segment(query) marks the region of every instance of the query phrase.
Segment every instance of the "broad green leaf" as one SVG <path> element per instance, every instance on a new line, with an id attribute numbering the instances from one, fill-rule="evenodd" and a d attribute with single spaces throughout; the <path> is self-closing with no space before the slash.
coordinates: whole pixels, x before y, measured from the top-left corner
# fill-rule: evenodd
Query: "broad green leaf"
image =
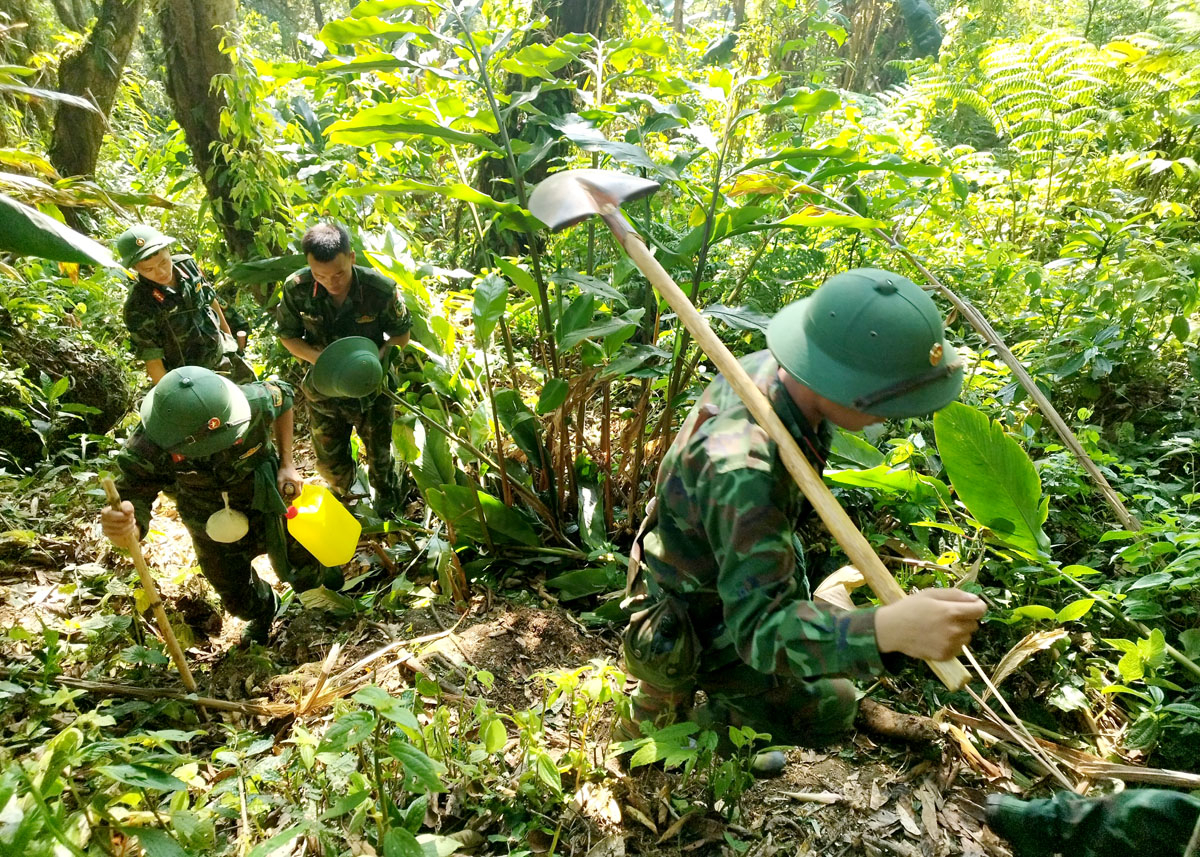
<path id="1" fill-rule="evenodd" d="M 498 717 L 493 717 L 481 730 L 481 740 L 487 753 L 494 754 L 500 751 L 507 742 L 507 733 L 503 723 Z"/>
<path id="2" fill-rule="evenodd" d="M 185 783 L 173 776 L 150 766 L 136 764 L 128 764 L 104 766 L 99 769 L 102 773 L 122 784 L 159 791 L 186 791 L 188 787 Z"/>
<path id="3" fill-rule="evenodd" d="M 1200 629 L 1192 628 L 1180 632 L 1179 637 L 1179 641 L 1185 653 L 1188 657 L 1194 658 L 1200 655 Z"/>
<path id="4" fill-rule="evenodd" d="M 888 224 L 877 219 L 835 211 L 816 205 L 809 205 L 801 210 L 790 215 L 773 225 L 792 227 L 834 227 L 860 229 L 886 228 Z"/>
<path id="5" fill-rule="evenodd" d="M 6 195 L 0 193 L 0 250 L 22 255 L 38 257 L 55 261 L 83 264 L 97 264 L 107 268 L 118 269 L 122 267 L 106 247 L 38 210 L 25 205 Z"/>
<path id="6" fill-rule="evenodd" d="M 567 337 L 584 328 L 590 323 L 594 313 L 595 299 L 593 295 L 585 293 L 575 298 L 563 313 L 557 327 L 557 337 L 559 345 L 565 348 L 564 342 Z M 573 344 L 582 338 L 573 340 Z"/>
<path id="7" fill-rule="evenodd" d="M 504 504 L 495 497 L 466 486 L 448 484 L 426 492 L 426 499 L 431 509 L 450 525 L 458 535 L 479 543 L 484 542 L 484 531 L 479 518 L 479 513 L 482 508 L 485 523 L 493 541 L 509 541 L 532 546 L 540 545 L 540 541 L 528 522 L 519 511 Z"/>
<path id="8" fill-rule="evenodd" d="M 840 96 L 834 91 L 821 89 L 815 91 L 801 90 L 761 107 L 763 113 L 771 113 L 790 109 L 801 115 L 810 115 L 825 112 L 838 107 L 841 102 Z"/>
<path id="9" fill-rule="evenodd" d="M 362 184 L 338 189 L 334 195 L 340 197 L 356 197 L 386 194 L 390 195 L 407 194 L 434 194 L 507 213 L 518 213 L 523 210 L 517 204 L 499 201 L 467 185 L 454 182 L 443 184 L 436 184 L 410 179 L 400 179 L 386 184 Z"/>
<path id="10" fill-rule="evenodd" d="M 1165 635 L 1159 628 L 1153 628 L 1148 638 L 1141 639 L 1137 642 L 1138 652 L 1147 666 L 1155 670 L 1162 665 L 1166 657 Z"/>
<path id="11" fill-rule="evenodd" d="M 836 484 L 867 488 L 895 495 L 900 494 L 910 495 L 917 502 L 939 498 L 948 504 L 950 496 L 949 488 L 939 480 L 918 473 L 908 468 L 898 469 L 891 468 L 885 464 L 881 464 L 868 470 L 853 470 L 827 471 L 824 475 L 827 480 Z"/>
<path id="12" fill-rule="evenodd" d="M 364 39 L 377 38 L 395 39 L 405 35 L 430 35 L 429 29 L 422 25 L 409 22 L 387 21 L 377 17 L 363 17 L 329 21 L 318 34 L 318 38 L 330 45 L 349 45 Z"/>
<path id="13" fill-rule="evenodd" d="M 500 275 L 492 273 L 476 282 L 472 312 L 476 345 L 484 349 L 490 342 L 492 335 L 505 310 L 508 296 L 508 284 Z"/>
<path id="14" fill-rule="evenodd" d="M 561 378 L 551 378 L 545 385 L 540 395 L 535 411 L 541 416 L 557 409 L 566 399 L 569 389 L 569 385 L 567 381 Z"/>
<path id="15" fill-rule="evenodd" d="M 1136 580 L 1127 587 L 1127 591 L 1135 591 L 1160 587 L 1169 584 L 1172 580 L 1171 574 L 1164 572 L 1155 572 L 1150 574 L 1142 576 Z"/>
<path id="16" fill-rule="evenodd" d="M 645 311 L 643 307 L 628 310 L 620 316 L 615 316 L 598 321 L 583 328 L 574 330 L 562 337 L 561 346 L 563 350 L 569 350 L 586 339 L 599 339 L 608 337 L 615 333 L 636 327 Z"/>
<path id="17" fill-rule="evenodd" d="M 591 595 L 613 592 L 622 588 L 625 583 L 625 571 L 615 564 L 609 564 L 601 567 L 591 567 L 565 573 L 546 580 L 546 587 L 558 591 L 560 597 L 564 602 Z"/>
<path id="18" fill-rule="evenodd" d="M 307 833 L 309 829 L 309 823 L 305 822 L 282 832 L 265 841 L 260 843 L 250 851 L 248 857 L 267 857 L 299 837 Z"/>
<path id="19" fill-rule="evenodd" d="M 639 146 L 628 143 L 608 140 L 603 133 L 577 114 L 569 114 L 560 118 L 551 119 L 548 123 L 583 151 L 594 152 L 607 155 L 617 162 L 646 169 L 673 180 L 679 177 L 671 168 L 657 163 Z"/>
<path id="20" fill-rule="evenodd" d="M 1127 731 L 1125 737 L 1125 745 L 1132 749 L 1141 749 L 1149 747 L 1157 741 L 1162 731 L 1162 724 L 1158 715 L 1150 711 L 1143 711 Z"/>
<path id="21" fill-rule="evenodd" d="M 521 399 L 519 392 L 505 389 L 495 394 L 496 408 L 504 428 L 513 438 L 534 467 L 550 472 L 550 458 L 541 440 L 541 426 L 537 419 Z"/>
<path id="22" fill-rule="evenodd" d="M 1170 329 L 1173 335 L 1182 343 L 1186 342 L 1190 333 L 1190 326 L 1187 318 L 1181 315 L 1173 318 L 1170 324 Z"/>
<path id="23" fill-rule="evenodd" d="M 359 111 L 352 117 L 334 123 L 325 131 L 331 142 L 360 146 L 366 146 L 381 142 L 391 142 L 411 136 L 443 139 L 456 143 L 473 145 L 485 150 L 500 153 L 501 148 L 487 136 L 481 133 L 463 131 L 415 118 L 410 105 L 385 103 Z"/>
<path id="24" fill-rule="evenodd" d="M 337 800 L 330 809 L 320 815 L 319 820 L 326 821 L 338 818 L 354 810 L 371 796 L 368 790 L 359 790 Z"/>
<path id="25" fill-rule="evenodd" d="M 1077 620 L 1087 614 L 1095 604 L 1095 599 L 1087 598 L 1083 598 L 1075 601 L 1061 609 L 1056 615 L 1056 619 L 1059 623 Z"/>
<path id="26" fill-rule="evenodd" d="M 350 16 L 355 18 L 372 17 L 376 16 L 381 17 L 412 9 L 422 9 L 435 13 L 441 10 L 437 3 L 430 0 L 364 0 L 351 7 Z"/>
<path id="27" fill-rule="evenodd" d="M 390 695 L 384 690 L 374 685 L 369 685 L 356 692 L 352 699 L 360 704 L 373 708 L 384 718 L 419 733 L 421 727 L 415 713 L 399 699 Z"/>
<path id="28" fill-rule="evenodd" d="M 1051 544 L 1041 527 L 1048 515 L 1048 501 L 1043 501 L 1040 479 L 1032 462 L 1020 446 L 1005 434 L 1002 427 L 977 410 L 961 403 L 955 402 L 935 413 L 933 422 L 938 449 L 954 489 L 971 514 L 1001 542 L 1031 556 L 1048 555 Z"/>
<path id="29" fill-rule="evenodd" d="M 510 57 L 501 62 L 501 66 L 505 71 L 527 77 L 534 77 L 552 81 L 556 79 L 554 72 L 578 58 L 585 45 L 576 41 L 569 41 L 564 37 L 547 46 L 536 42 L 523 47 Z"/>
<path id="30" fill-rule="evenodd" d="M 238 282 L 249 284 L 270 283 L 279 283 L 307 264 L 305 256 L 301 254 L 290 254 L 247 262 L 239 262 L 228 269 L 227 273 L 230 278 Z"/>
<path id="31" fill-rule="evenodd" d="M 408 741 L 404 735 L 394 734 L 388 743 L 388 752 L 403 764 L 406 774 L 426 792 L 440 792 L 445 790 L 441 778 L 446 772 L 445 766 L 431 758 Z"/>
<path id="32" fill-rule="evenodd" d="M 31 87 L 19 84 L 0 83 L 0 94 L 6 94 L 19 97 L 40 100 L 52 101 L 94 113 L 100 112 L 94 104 L 87 100 L 75 95 L 37 87 Z"/>
<path id="33" fill-rule="evenodd" d="M 531 296 L 536 298 L 538 294 L 536 282 L 530 273 L 507 259 L 496 257 L 495 260 L 497 265 L 505 275 L 516 285 Z"/>
<path id="34" fill-rule="evenodd" d="M 839 428 L 835 431 L 830 451 L 831 455 L 856 465 L 859 469 L 866 470 L 882 465 L 885 461 L 885 455 L 873 445 L 860 435 L 849 432 Z"/>
<path id="35" fill-rule="evenodd" d="M 708 317 L 717 319 L 736 330 L 755 330 L 765 333 L 771 318 L 765 314 L 748 307 L 740 307 L 732 308 L 719 304 L 713 304 L 703 309 L 701 314 Z"/>
<path id="36" fill-rule="evenodd" d="M 414 835 L 404 828 L 393 828 L 384 835 L 383 842 L 383 857 L 425 857 L 425 851 Z"/>
<path id="37" fill-rule="evenodd" d="M 328 730 L 318 748 L 318 752 L 328 752 L 339 753 L 355 746 L 369 737 L 375 726 L 375 717 L 368 711 L 356 711 L 342 715 L 336 720 Z"/>
<path id="38" fill-rule="evenodd" d="M 1057 617 L 1055 611 L 1049 607 L 1042 605 L 1033 604 L 1020 606 L 1012 611 L 1012 616 L 1039 620 L 1053 620 Z"/>
<path id="39" fill-rule="evenodd" d="M 126 827 L 121 829 L 126 836 L 137 836 L 139 842 L 147 857 L 190 857 L 187 853 L 173 837 L 164 830 L 153 828 L 142 828 Z"/>
<path id="40" fill-rule="evenodd" d="M 623 294 L 609 284 L 595 277 L 588 276 L 574 271 L 560 271 L 554 275 L 554 280 L 562 280 L 578 286 L 582 292 L 589 293 L 622 306 L 627 306 L 627 300 Z"/>
<path id="41" fill-rule="evenodd" d="M 1118 662 L 1118 670 L 1123 680 L 1128 683 L 1142 679 L 1144 675 L 1144 663 L 1140 654 L 1136 650 L 1125 653 Z"/>

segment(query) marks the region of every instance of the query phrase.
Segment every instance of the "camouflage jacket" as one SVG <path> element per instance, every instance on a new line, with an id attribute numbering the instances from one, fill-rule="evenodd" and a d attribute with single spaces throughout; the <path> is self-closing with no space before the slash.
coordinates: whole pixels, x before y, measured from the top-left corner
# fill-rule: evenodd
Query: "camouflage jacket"
<path id="1" fill-rule="evenodd" d="M 326 291 L 315 280 L 309 268 L 304 268 L 289 276 L 283 286 L 282 297 L 276 311 L 277 335 L 282 339 L 300 338 L 310 345 L 323 347 L 338 339 L 351 336 L 365 336 L 382 347 L 385 335 L 395 338 L 409 332 L 412 326 L 411 318 L 405 305 L 399 300 L 395 281 L 367 267 L 355 265 L 353 269 L 354 276 L 348 296 L 341 307 L 336 306 Z"/>
<path id="2" fill-rule="evenodd" d="M 172 258 L 176 281 L 173 287 L 161 286 L 139 275 L 124 305 L 124 318 L 135 358 L 144 362 L 161 359 L 167 371 L 185 365 L 193 365 L 216 370 L 227 352 L 236 350 L 236 344 L 224 334 L 212 305 L 216 297 L 214 289 L 204 278 L 196 262 L 190 255 L 176 254 Z"/>
<path id="3" fill-rule="evenodd" d="M 778 456 L 776 447 L 723 377 L 708 386 L 663 459 L 657 482 L 658 523 L 643 538 L 648 585 L 652 596 L 675 595 L 683 600 L 706 652 L 701 668 L 711 670 L 740 659 L 758 671 L 799 676 L 866 674 L 883 668 L 875 639 L 873 610 L 836 611 L 805 600 L 792 534 L 805 500 Z M 741 363 L 819 472 L 832 440 L 832 427 L 825 422 L 814 432 L 777 377 L 778 365 L 766 350 L 743 358 Z"/>
<path id="4" fill-rule="evenodd" d="M 250 405 L 251 419 L 246 434 L 230 448 L 203 458 L 189 458 L 169 453 L 149 440 L 141 425 L 137 427 L 116 456 L 116 465 L 119 473 L 116 483 L 122 499 L 132 502 L 141 534 L 147 533 L 153 504 L 161 491 L 174 493 L 182 516 L 186 519 L 204 518 L 224 505 L 220 492 L 229 492 L 230 507 L 241 510 L 270 508 L 274 505 L 264 492 L 272 491 L 278 459 L 273 442 L 273 426 L 275 419 L 293 407 L 293 387 L 283 382 L 268 380 L 240 386 Z M 259 473 L 270 471 L 269 485 L 264 484 Z"/>

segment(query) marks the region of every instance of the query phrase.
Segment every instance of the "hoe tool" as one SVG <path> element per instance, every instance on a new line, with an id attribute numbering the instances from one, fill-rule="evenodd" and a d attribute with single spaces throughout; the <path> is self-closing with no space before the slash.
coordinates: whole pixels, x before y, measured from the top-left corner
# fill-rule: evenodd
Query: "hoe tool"
<path id="1" fill-rule="evenodd" d="M 157 588 L 138 542 L 134 541 L 126 545 L 131 555 L 157 624 L 185 687 L 192 693 L 197 692 L 197 686 L 188 666 L 181 647 L 171 627 Z M 113 480 L 106 477 L 102 482 L 109 506 L 116 510 L 120 510 L 122 501 Z"/>
<path id="2" fill-rule="evenodd" d="M 751 414 L 778 445 L 780 456 L 790 474 L 877 597 L 886 605 L 906 597 L 904 592 L 809 463 L 764 396 L 672 278 L 651 253 L 621 213 L 620 204 L 653 194 L 659 183 L 613 171 L 590 169 L 562 171 L 541 182 L 529 199 L 529 211 L 554 231 L 561 230 L 598 214 L 609 226 L 621 247 L 671 307 L 690 334 L 748 407 Z M 928 663 L 947 688 L 959 690 L 969 682 L 969 674 L 957 659 Z"/>

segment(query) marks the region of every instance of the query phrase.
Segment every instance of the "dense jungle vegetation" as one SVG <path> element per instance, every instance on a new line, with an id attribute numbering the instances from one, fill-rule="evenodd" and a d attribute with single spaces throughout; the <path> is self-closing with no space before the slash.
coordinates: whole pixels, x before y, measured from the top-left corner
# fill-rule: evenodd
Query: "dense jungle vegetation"
<path id="1" fill-rule="evenodd" d="M 937 718 L 941 737 L 910 747 L 859 737 L 827 752 L 794 752 L 790 784 L 749 784 L 747 734 L 730 760 L 678 727 L 642 741 L 627 772 L 608 753 L 613 710 L 626 702 L 618 645 L 626 556 L 665 448 L 714 369 L 597 219 L 551 235 L 527 210 L 532 188 L 561 169 L 596 166 L 654 179 L 662 188 L 624 212 L 736 355 L 762 349 L 769 316 L 840 270 L 862 266 L 896 269 L 931 289 L 970 365 L 961 405 L 838 439 L 824 478 L 904 587 L 964 585 L 989 601 L 973 656 L 1076 785 L 1106 789 L 1119 779 L 1200 788 L 1200 346 L 1200 11 L 1189 0 L 561 0 L 4 0 L 0 8 L 0 852 L 27 855 L 505 854 L 746 853 L 1004 853 L 960 808 L 994 789 L 1043 794 L 1056 782 L 964 692 L 950 693 L 919 663 L 867 689 L 894 709 Z M 208 708 L 188 700 L 156 634 L 136 572 L 96 525 L 113 456 L 134 425 L 146 378 L 129 356 L 121 314 L 127 283 L 105 244 L 133 222 L 153 223 L 198 258 L 249 341 L 256 370 L 296 381 L 298 369 L 274 337 L 271 312 L 284 276 L 302 265 L 299 235 L 323 217 L 348 226 L 360 258 L 397 281 L 414 319 L 413 342 L 392 364 L 402 405 L 393 432 L 409 502 L 402 522 L 370 521 L 344 591 L 290 602 L 276 643 L 246 653 L 196 568 L 184 530 L 161 504 L 148 553 Z M 833 572 L 845 558 L 817 520 L 802 530 L 812 561 Z"/>

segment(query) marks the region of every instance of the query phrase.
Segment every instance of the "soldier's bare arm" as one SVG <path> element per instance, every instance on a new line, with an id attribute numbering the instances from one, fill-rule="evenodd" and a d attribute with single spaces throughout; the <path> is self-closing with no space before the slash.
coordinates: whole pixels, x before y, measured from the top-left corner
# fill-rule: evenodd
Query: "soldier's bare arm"
<path id="1" fill-rule="evenodd" d="M 225 317 L 222 309 L 218 301 L 214 299 L 211 305 L 217 317 L 221 329 L 226 333 L 232 336 L 233 334 L 229 325 Z"/>
<path id="2" fill-rule="evenodd" d="M 975 595 L 956 589 L 928 589 L 918 591 L 900 601 L 877 609 L 875 617 L 876 642 L 881 652 L 897 651 L 915 658 L 930 660 L 945 660 L 955 656 L 970 639 L 986 609 L 985 603 Z"/>
<path id="3" fill-rule="evenodd" d="M 323 349 L 310 345 L 303 338 L 281 338 L 280 342 L 293 356 L 302 361 L 310 363 L 315 363 L 320 354 Z"/>
<path id="4" fill-rule="evenodd" d="M 147 373 L 151 381 L 152 385 L 156 385 L 165 375 L 167 370 L 162 359 L 155 359 L 146 361 L 145 365 Z"/>
<path id="5" fill-rule="evenodd" d="M 274 434 L 280 457 L 280 464 L 277 475 L 277 487 L 284 496 L 298 494 L 302 484 L 301 477 L 293 462 L 292 448 L 294 421 L 293 409 L 289 408 L 276 418 L 273 424 Z"/>

